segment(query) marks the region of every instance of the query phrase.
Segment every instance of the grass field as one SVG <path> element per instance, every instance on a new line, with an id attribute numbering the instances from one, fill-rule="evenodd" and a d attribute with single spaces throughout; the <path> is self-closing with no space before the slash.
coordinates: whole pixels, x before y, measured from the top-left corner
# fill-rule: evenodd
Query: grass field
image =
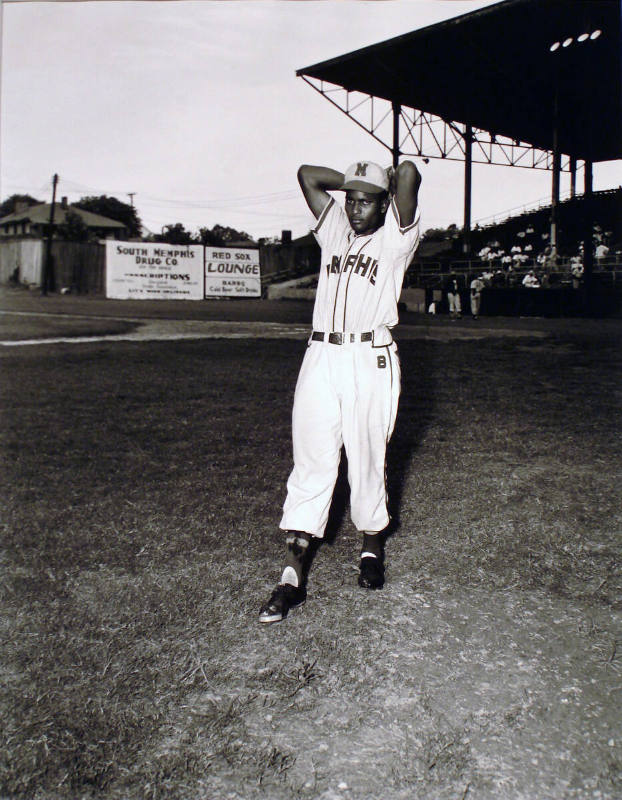
<path id="1" fill-rule="evenodd" d="M 387 465 L 395 526 L 387 542 L 387 585 L 382 592 L 366 593 L 356 586 L 359 539 L 348 518 L 347 487 L 339 480 L 328 538 L 310 569 L 308 602 L 279 625 L 259 626 L 257 610 L 279 577 L 284 547 L 278 523 L 291 461 L 290 412 L 304 339 L 212 339 L 0 347 L 0 454 L 2 458 L 2 571 L 0 797 L 54 800 L 73 798 L 221 800 L 464 800 L 617 799 L 622 796 L 621 509 L 622 322 L 610 320 L 537 321 L 529 331 L 521 320 L 495 323 L 524 334 L 467 336 L 477 322 L 425 321 L 398 334 L 403 376 L 402 400 Z M 125 322 L 0 316 L 2 339 L 119 332 Z M 283 305 L 287 320 L 305 317 L 309 310 Z"/>

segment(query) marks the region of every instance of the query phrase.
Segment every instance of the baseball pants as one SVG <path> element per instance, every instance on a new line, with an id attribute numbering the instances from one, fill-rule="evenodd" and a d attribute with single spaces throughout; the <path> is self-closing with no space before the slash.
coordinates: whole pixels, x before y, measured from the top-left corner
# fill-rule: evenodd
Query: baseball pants
<path id="1" fill-rule="evenodd" d="M 303 530 L 317 537 L 323 537 L 329 513 L 343 445 L 348 459 L 348 475 L 352 523 L 361 531 L 382 531 L 389 523 L 385 475 L 386 447 L 394 428 L 400 391 L 400 367 L 396 344 L 374 348 L 370 342 L 359 342 L 340 345 L 311 341 L 302 363 L 295 392 L 292 423 L 294 466 L 287 483 L 287 495 L 280 527 L 286 530 Z"/>
<path id="2" fill-rule="evenodd" d="M 450 292 L 447 296 L 448 299 L 449 311 L 452 314 L 457 313 L 461 313 L 461 299 L 459 294 Z"/>

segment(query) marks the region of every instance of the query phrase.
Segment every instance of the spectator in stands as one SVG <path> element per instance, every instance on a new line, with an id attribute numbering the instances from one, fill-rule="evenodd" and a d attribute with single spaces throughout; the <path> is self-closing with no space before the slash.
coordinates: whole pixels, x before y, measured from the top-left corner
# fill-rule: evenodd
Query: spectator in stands
<path id="1" fill-rule="evenodd" d="M 485 287 L 485 284 L 481 276 L 477 276 L 470 282 L 470 304 L 472 317 L 475 321 L 479 316 L 481 304 L 481 296 L 482 292 Z"/>
<path id="2" fill-rule="evenodd" d="M 610 251 L 608 246 L 602 241 L 598 243 L 595 249 L 595 255 L 598 266 L 602 266 L 606 259 Z"/>
<path id="3" fill-rule="evenodd" d="M 584 279 L 584 268 L 582 259 L 580 255 L 571 257 L 571 269 L 572 289 L 580 289 Z"/>
<path id="4" fill-rule="evenodd" d="M 534 271 L 535 270 L 529 270 L 523 279 L 522 284 L 525 288 L 540 288 L 540 283 Z"/>
<path id="5" fill-rule="evenodd" d="M 449 311 L 451 319 L 454 320 L 461 317 L 461 302 L 458 283 L 456 275 L 452 273 L 450 274 L 445 282 L 444 288 L 446 293 Z"/>
<path id="6" fill-rule="evenodd" d="M 555 269 L 557 265 L 558 255 L 556 246 L 552 245 L 548 249 L 547 259 L 546 257 L 545 266 L 550 269 Z"/>
<path id="7" fill-rule="evenodd" d="M 513 287 L 518 287 L 522 286 L 522 279 L 523 277 L 519 271 L 513 271 L 508 279 L 508 286 Z"/>

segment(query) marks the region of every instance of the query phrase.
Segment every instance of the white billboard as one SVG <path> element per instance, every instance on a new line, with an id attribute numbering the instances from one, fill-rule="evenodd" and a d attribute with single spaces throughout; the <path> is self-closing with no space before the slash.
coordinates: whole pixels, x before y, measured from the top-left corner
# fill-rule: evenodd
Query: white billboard
<path id="1" fill-rule="evenodd" d="M 215 248 L 206 247 L 205 252 L 205 297 L 261 297 L 261 279 L 259 259 L 259 251 L 255 249 Z"/>
<path id="2" fill-rule="evenodd" d="M 203 274 L 203 247 L 199 245 L 173 245 L 161 243 L 125 242 L 106 240 L 106 297 L 117 299 L 170 299 L 203 300 Z"/>

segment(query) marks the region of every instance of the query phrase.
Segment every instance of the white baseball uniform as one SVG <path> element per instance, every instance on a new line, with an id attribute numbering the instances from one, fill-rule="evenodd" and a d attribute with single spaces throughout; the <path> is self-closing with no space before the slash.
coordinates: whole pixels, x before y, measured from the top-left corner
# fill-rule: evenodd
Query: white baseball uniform
<path id="1" fill-rule="evenodd" d="M 355 234 L 342 207 L 332 197 L 322 212 L 313 231 L 321 247 L 321 267 L 313 315 L 313 329 L 297 382 L 293 411 L 293 436 L 294 466 L 287 483 L 288 490 L 280 527 L 286 530 L 301 530 L 322 538 L 326 526 L 343 444 L 347 454 L 352 522 L 360 531 L 382 531 L 389 523 L 385 476 L 386 447 L 394 427 L 400 390 L 400 364 L 390 329 L 398 323 L 398 303 L 404 275 L 419 242 L 419 209 L 412 224 L 402 229 L 394 199 L 390 203 L 383 226 L 371 234 Z"/>

